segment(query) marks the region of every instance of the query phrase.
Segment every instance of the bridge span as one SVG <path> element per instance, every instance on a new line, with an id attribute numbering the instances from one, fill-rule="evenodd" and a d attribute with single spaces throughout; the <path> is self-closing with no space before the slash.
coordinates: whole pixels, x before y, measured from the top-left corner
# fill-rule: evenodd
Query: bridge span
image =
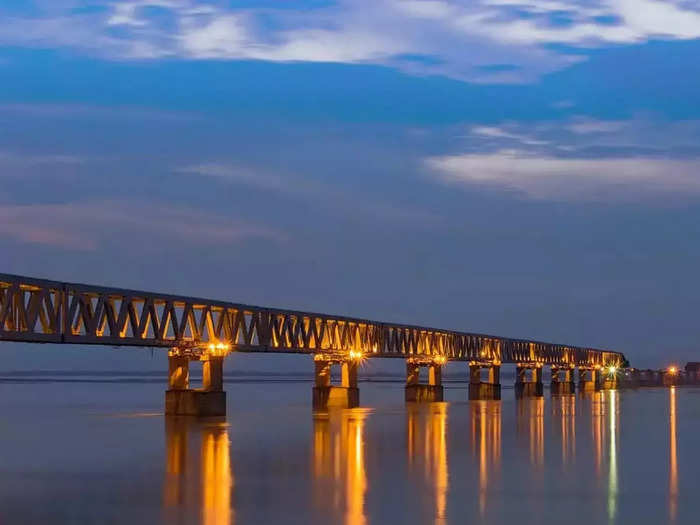
<path id="1" fill-rule="evenodd" d="M 517 364 L 516 395 L 541 395 L 542 366 L 552 367 L 552 384 L 558 393 L 573 393 L 573 369 L 579 368 L 579 384 L 584 388 L 595 388 L 615 378 L 605 377 L 601 370 L 607 369 L 613 372 L 625 362 L 624 354 L 614 351 L 385 322 L 325 314 L 271 308 L 189 297 L 46 280 L 0 273 L 0 341 L 169 348 L 170 388 L 166 396 L 166 412 L 209 413 L 196 407 L 210 405 L 214 413 L 226 405 L 222 385 L 222 360 L 230 351 L 314 354 L 315 369 L 314 405 L 343 404 L 352 405 L 358 403 L 357 366 L 365 358 L 404 358 L 407 363 L 407 400 L 442 400 L 441 370 L 446 361 L 464 361 L 470 364 L 470 399 L 500 398 L 500 364 L 507 363 Z M 188 362 L 197 359 L 204 363 L 204 388 L 189 390 Z M 331 386 L 330 366 L 335 364 L 342 366 L 341 386 Z M 428 384 L 420 384 L 419 371 L 424 367 L 429 369 Z"/>

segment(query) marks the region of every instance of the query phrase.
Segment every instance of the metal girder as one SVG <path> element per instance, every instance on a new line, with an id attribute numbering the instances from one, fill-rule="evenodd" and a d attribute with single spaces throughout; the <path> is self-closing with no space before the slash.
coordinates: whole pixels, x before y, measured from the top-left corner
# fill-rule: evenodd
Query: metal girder
<path id="1" fill-rule="evenodd" d="M 450 360 L 503 362 L 508 363 L 536 362 L 557 365 L 598 366 L 622 363 L 624 356 L 618 352 L 414 326 L 387 323 L 330 315 L 268 308 L 188 297 L 43 280 L 0 273 L 0 340 L 45 343 L 96 344 L 117 346 L 172 347 L 184 342 L 228 342 L 236 351 L 306 353 L 361 351 L 367 357 L 443 356 Z"/>

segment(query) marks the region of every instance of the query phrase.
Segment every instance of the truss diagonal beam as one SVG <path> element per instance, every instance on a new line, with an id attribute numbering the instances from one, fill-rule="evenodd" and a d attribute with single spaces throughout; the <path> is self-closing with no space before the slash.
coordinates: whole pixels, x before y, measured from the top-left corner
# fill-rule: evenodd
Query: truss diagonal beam
<path id="1" fill-rule="evenodd" d="M 276 309 L 187 297 L 43 280 L 0 273 L 0 340 L 47 343 L 92 344 L 117 346 L 170 347 L 182 342 L 199 342 L 226 341 L 239 351 L 299 353 L 309 353 L 361 351 L 367 357 L 443 356 L 450 360 L 474 361 L 487 360 L 509 363 L 530 362 L 575 366 L 619 365 L 625 359 L 621 353 L 604 350 L 381 322 L 323 314 Z"/>

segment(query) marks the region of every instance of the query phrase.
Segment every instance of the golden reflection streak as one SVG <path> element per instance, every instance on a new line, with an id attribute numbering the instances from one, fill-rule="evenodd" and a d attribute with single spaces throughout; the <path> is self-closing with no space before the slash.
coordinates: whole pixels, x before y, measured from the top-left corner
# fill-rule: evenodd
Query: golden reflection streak
<path id="1" fill-rule="evenodd" d="M 204 525 L 227 525 L 232 523 L 231 500 L 231 490 L 233 486 L 233 480 L 230 463 L 230 448 L 227 428 L 223 425 L 209 426 L 203 428 L 201 448 L 202 480 L 202 520 Z"/>
<path id="2" fill-rule="evenodd" d="M 603 392 L 595 392 L 591 397 L 592 434 L 594 451 L 594 461 L 596 477 L 600 479 L 602 471 L 604 434 L 605 430 L 602 420 L 604 416 L 603 403 Z"/>
<path id="3" fill-rule="evenodd" d="M 619 400 L 616 390 L 607 390 L 607 403 L 609 427 L 609 442 L 610 448 L 609 455 L 608 488 L 608 515 L 610 523 L 614 522 L 617 511 L 618 481 L 617 460 L 618 422 L 618 404 Z"/>
<path id="4" fill-rule="evenodd" d="M 534 412 L 531 416 L 531 424 L 530 428 L 531 436 L 531 453 L 532 463 L 539 469 L 543 469 L 544 459 L 544 399 L 540 397 L 533 400 L 533 404 Z"/>
<path id="5" fill-rule="evenodd" d="M 449 486 L 447 451 L 447 405 L 442 403 L 435 405 L 436 409 L 431 420 L 431 426 L 433 438 L 433 445 L 432 449 L 434 458 L 436 501 L 436 522 L 444 520 L 446 517 L 447 494 Z"/>
<path id="6" fill-rule="evenodd" d="M 166 418 L 165 424 L 166 428 L 166 473 L 164 487 L 164 505 L 168 507 L 183 504 L 185 501 L 185 486 L 183 473 L 185 472 L 187 460 L 187 426 L 185 420 L 181 418 Z"/>
<path id="7" fill-rule="evenodd" d="M 562 452 L 562 462 L 565 471 L 571 460 L 575 459 L 576 447 L 575 422 L 576 406 L 576 400 L 574 395 L 569 396 L 562 396 L 558 398 L 558 407 L 560 418 L 560 425 Z"/>
<path id="8" fill-rule="evenodd" d="M 669 517 L 671 521 L 676 521 L 677 511 L 678 479 L 677 450 L 676 410 L 676 386 L 670 386 L 669 409 L 670 437 L 669 492 Z"/>
<path id="9" fill-rule="evenodd" d="M 316 485 L 317 490 L 324 493 L 318 495 L 321 503 L 331 503 L 335 509 L 341 509 L 346 525 L 365 525 L 367 520 L 364 511 L 364 505 L 367 488 L 364 442 L 364 422 L 370 411 L 364 409 L 340 409 L 314 414 L 314 466 L 313 471 L 315 479 L 321 482 Z M 330 488 L 333 492 L 329 495 L 324 492 Z M 326 480 L 333 480 L 330 484 Z"/>
<path id="10" fill-rule="evenodd" d="M 501 442 L 501 406 L 499 401 L 473 401 L 469 403 L 471 408 L 472 450 L 475 455 L 478 449 L 479 469 L 479 505 L 480 513 L 483 519 L 486 511 L 488 490 L 490 482 L 490 469 L 496 474 L 500 468 Z"/>
<path id="11" fill-rule="evenodd" d="M 544 398 L 537 398 L 524 398 L 517 401 L 517 429 L 519 434 L 526 432 L 528 444 L 530 460 L 536 471 L 541 471 L 544 461 Z"/>
<path id="12" fill-rule="evenodd" d="M 449 488 L 449 477 L 447 451 L 447 403 L 433 403 L 426 405 L 407 405 L 407 447 L 409 468 L 413 469 L 423 456 L 424 460 L 424 474 L 428 483 L 435 488 L 435 523 L 443 523 L 446 518 L 446 512 L 447 496 Z M 420 449 L 424 451 L 421 456 Z"/>
<path id="13" fill-rule="evenodd" d="M 519 440 L 525 441 L 530 459 L 530 463 L 533 467 L 532 471 L 536 473 L 542 473 L 544 462 L 544 398 L 539 397 L 535 398 L 527 397 L 518 400 L 516 404 L 517 411 L 516 428 Z"/>
<path id="14" fill-rule="evenodd" d="M 206 525 L 227 525 L 233 523 L 234 517 L 231 505 L 231 493 L 233 485 L 233 477 L 230 459 L 230 446 L 227 428 L 225 421 L 203 423 L 186 417 L 168 417 L 165 422 L 166 430 L 166 474 L 164 494 L 164 506 L 169 507 L 200 507 L 202 522 Z M 200 437 L 201 443 L 198 457 L 194 455 L 188 445 L 191 436 Z M 196 462 L 200 463 L 200 479 L 191 478 Z"/>

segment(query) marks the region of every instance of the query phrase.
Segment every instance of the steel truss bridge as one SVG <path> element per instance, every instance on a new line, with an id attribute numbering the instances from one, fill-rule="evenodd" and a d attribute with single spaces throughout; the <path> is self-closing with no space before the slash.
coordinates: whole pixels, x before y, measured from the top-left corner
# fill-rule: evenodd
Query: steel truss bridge
<path id="1" fill-rule="evenodd" d="M 360 352 L 366 357 L 443 357 L 449 360 L 512 363 L 538 363 L 573 367 L 620 366 L 625 357 L 619 352 L 415 326 L 380 322 L 332 315 L 268 308 L 211 300 L 80 284 L 58 282 L 0 273 L 0 341 L 172 348 L 181 345 L 226 342 L 236 351 L 316 354 Z"/>

